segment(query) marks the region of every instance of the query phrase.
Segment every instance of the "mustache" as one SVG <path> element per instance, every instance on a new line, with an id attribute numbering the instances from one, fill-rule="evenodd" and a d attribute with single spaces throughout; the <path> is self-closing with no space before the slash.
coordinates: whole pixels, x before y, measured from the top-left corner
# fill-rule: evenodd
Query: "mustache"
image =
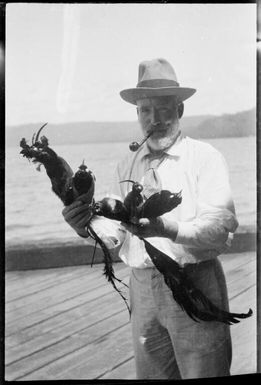
<path id="1" fill-rule="evenodd" d="M 158 127 L 159 128 L 168 129 L 170 127 L 171 123 L 172 122 L 165 121 L 167 122 L 157 122 L 153 123 L 148 126 L 149 127 L 149 131 L 151 130 L 156 131 Z"/>
<path id="2" fill-rule="evenodd" d="M 158 122 L 153 123 L 149 126 L 151 126 L 151 128 L 155 128 L 162 125 L 162 123 L 158 121 Z"/>
<path id="3" fill-rule="evenodd" d="M 170 128 L 171 122 L 167 122 L 169 121 L 162 123 L 164 122 L 157 121 L 157 122 L 149 124 L 147 128 L 147 135 L 142 139 L 140 143 L 136 142 L 133 142 L 129 144 L 129 148 L 132 152 L 136 152 L 148 139 L 154 132 L 157 132 L 157 128 L 161 128 L 166 129 Z"/>

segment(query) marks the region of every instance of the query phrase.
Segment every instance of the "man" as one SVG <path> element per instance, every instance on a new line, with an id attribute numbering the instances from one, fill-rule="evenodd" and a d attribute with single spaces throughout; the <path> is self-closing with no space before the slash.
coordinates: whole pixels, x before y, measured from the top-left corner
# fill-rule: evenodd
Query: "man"
<path id="1" fill-rule="evenodd" d="M 154 266 L 140 238 L 144 238 L 181 265 L 186 267 L 194 284 L 220 308 L 228 310 L 227 290 L 223 271 L 217 256 L 226 249 L 238 225 L 230 189 L 227 167 L 222 155 L 208 144 L 181 135 L 179 121 L 183 113 L 183 101 L 195 93 L 196 89 L 180 87 L 174 70 L 164 58 L 142 62 L 139 67 L 139 80 L 136 88 L 124 90 L 120 94 L 124 100 L 137 106 L 138 120 L 145 137 L 152 129 L 154 131 L 147 141 L 135 154 L 131 153 L 117 166 L 113 195 L 123 200 L 132 184 L 119 182 L 128 179 L 140 182 L 144 187 L 144 195 L 148 197 L 153 192 L 163 189 L 173 192 L 182 191 L 182 203 L 172 211 L 152 220 L 143 218 L 136 223 L 129 225 L 110 220 L 110 226 L 105 229 L 108 219 L 94 218 L 92 224 L 107 245 L 112 247 L 122 244 L 119 254 L 122 260 L 132 268 L 130 280 L 130 299 L 132 328 L 137 377 L 139 379 L 182 379 L 223 376 L 230 375 L 231 355 L 231 342 L 229 326 L 219 322 L 195 322 L 176 303 L 162 276 Z M 66 220 L 80 236 L 87 236 L 85 226 L 89 215 L 88 206 L 76 202 L 62 212 Z"/>

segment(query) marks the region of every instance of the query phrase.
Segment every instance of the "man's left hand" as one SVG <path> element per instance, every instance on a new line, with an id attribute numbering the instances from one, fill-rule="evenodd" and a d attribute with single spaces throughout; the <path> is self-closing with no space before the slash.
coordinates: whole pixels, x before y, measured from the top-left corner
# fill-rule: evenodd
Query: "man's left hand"
<path id="1" fill-rule="evenodd" d="M 155 218 L 150 218 L 152 219 L 144 218 L 138 219 L 137 222 L 129 224 L 124 223 L 120 223 L 123 227 L 134 235 L 138 236 L 139 238 L 158 237 L 162 237 L 166 236 L 164 233 L 164 225 L 162 219 L 159 217 Z"/>
<path id="2" fill-rule="evenodd" d="M 127 224 L 122 222 L 121 225 L 127 230 L 140 238 L 159 237 L 165 237 L 175 241 L 177 236 L 178 230 L 178 224 L 174 221 L 170 221 L 165 218 L 159 217 L 149 219 L 147 218 L 136 219 L 135 223 Z"/>

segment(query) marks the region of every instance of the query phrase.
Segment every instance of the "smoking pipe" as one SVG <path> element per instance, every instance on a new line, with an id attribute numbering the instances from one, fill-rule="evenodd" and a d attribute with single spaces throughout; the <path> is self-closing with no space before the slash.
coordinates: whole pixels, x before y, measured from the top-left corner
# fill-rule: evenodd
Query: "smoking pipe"
<path id="1" fill-rule="evenodd" d="M 132 152 L 136 152 L 147 140 L 154 132 L 154 129 L 158 126 L 162 124 L 159 122 L 155 122 L 157 123 L 151 124 L 151 128 L 152 128 L 148 133 L 142 140 L 140 143 L 136 142 L 133 142 L 129 144 L 129 148 Z"/>

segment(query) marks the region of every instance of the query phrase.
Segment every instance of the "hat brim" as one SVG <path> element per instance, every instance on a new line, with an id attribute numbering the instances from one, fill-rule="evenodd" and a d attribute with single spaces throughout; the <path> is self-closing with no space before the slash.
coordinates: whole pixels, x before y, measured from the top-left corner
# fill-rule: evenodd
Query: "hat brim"
<path id="1" fill-rule="evenodd" d="M 197 90 L 192 88 L 176 87 L 172 86 L 173 87 L 162 87 L 158 88 L 146 87 L 140 87 L 122 90 L 120 94 L 123 100 L 132 104 L 137 105 L 137 100 L 158 96 L 176 96 L 178 102 L 182 102 L 192 96 Z"/>

